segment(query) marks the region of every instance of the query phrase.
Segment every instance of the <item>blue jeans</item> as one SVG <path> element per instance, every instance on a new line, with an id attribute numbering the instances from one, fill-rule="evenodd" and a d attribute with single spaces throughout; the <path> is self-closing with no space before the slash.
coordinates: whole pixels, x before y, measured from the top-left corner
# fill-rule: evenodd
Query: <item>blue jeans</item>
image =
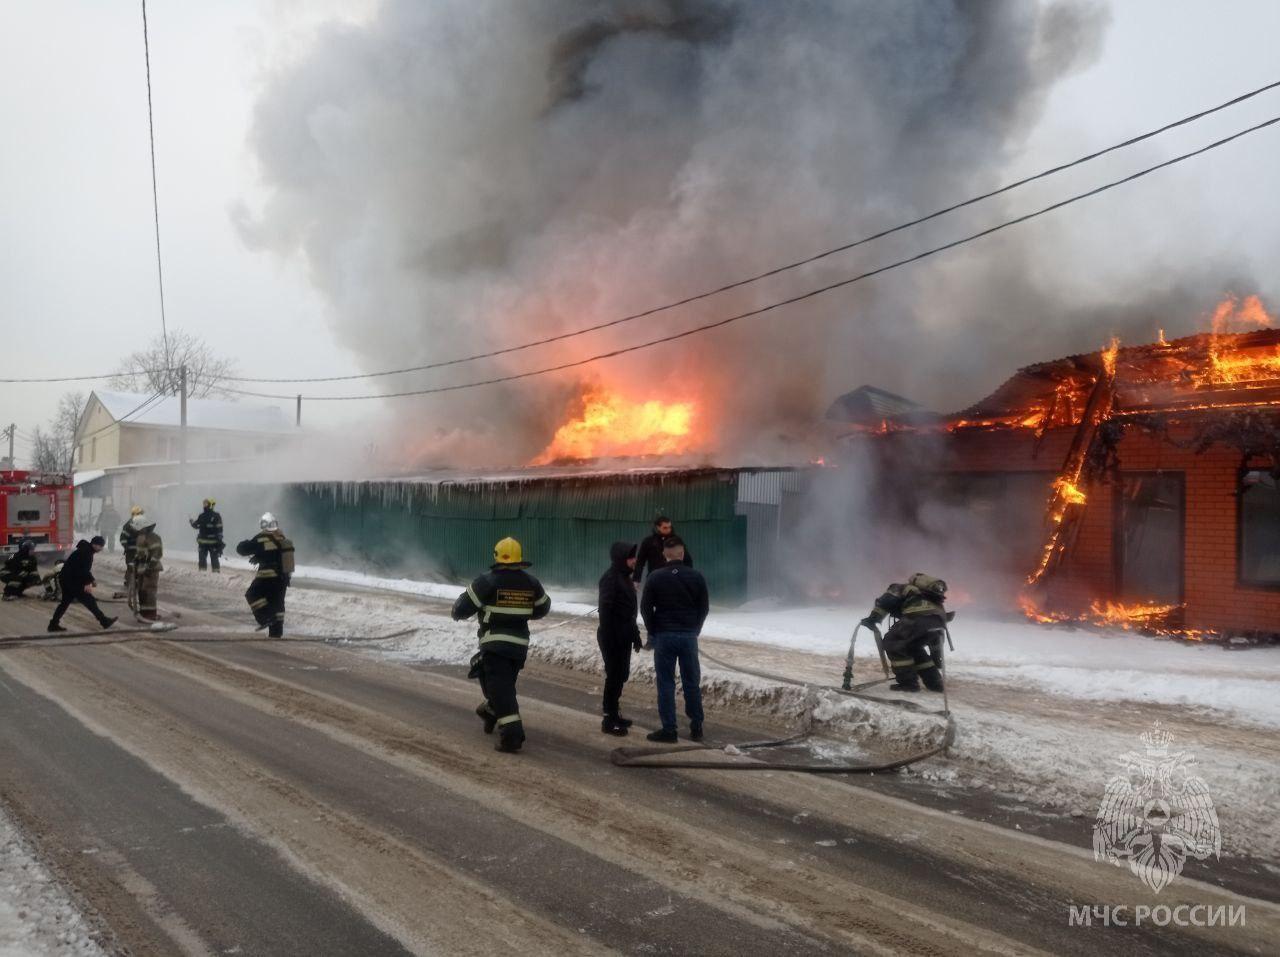
<path id="1" fill-rule="evenodd" d="M 653 635 L 654 657 L 659 715 L 664 731 L 676 731 L 675 668 L 678 661 L 686 712 L 692 726 L 700 726 L 704 719 L 701 697 L 697 634 L 687 632 L 660 632 Z"/>

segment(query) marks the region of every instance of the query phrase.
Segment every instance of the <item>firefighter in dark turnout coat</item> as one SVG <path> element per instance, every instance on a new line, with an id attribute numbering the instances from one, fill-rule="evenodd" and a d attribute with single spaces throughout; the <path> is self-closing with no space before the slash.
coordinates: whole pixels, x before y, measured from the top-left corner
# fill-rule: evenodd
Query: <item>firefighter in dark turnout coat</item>
<path id="1" fill-rule="evenodd" d="M 122 593 L 116 593 L 115 597 L 120 598 L 126 597 L 132 594 L 135 574 L 136 542 L 138 531 L 133 522 L 136 517 L 144 513 L 140 506 L 134 505 L 130 511 L 130 519 L 123 524 L 118 539 L 121 545 L 125 562 L 125 573 Z"/>
<path id="2" fill-rule="evenodd" d="M 942 644 L 945 640 L 947 615 L 944 606 L 947 587 L 945 581 L 917 572 L 905 583 L 892 583 L 876 601 L 874 610 L 860 623 L 865 626 L 877 625 L 889 615 L 899 618 L 884 636 L 883 645 L 897 681 L 890 687 L 894 690 L 913 692 L 920 690 L 920 681 L 929 691 L 942 692 L 943 678 L 940 668 L 942 657 Z"/>
<path id="3" fill-rule="evenodd" d="M 216 503 L 213 499 L 205 498 L 202 503 L 203 509 L 200 515 L 190 521 L 190 526 L 197 530 L 198 564 L 199 571 L 206 570 L 206 562 L 214 573 L 220 573 L 220 557 L 224 547 L 222 518 L 218 512 L 213 509 Z"/>
<path id="4" fill-rule="evenodd" d="M 458 621 L 478 615 L 480 651 L 472 659 L 469 677 L 478 678 L 485 699 L 475 710 L 483 721 L 485 734 L 500 731 L 495 750 L 507 752 L 519 751 L 525 739 L 516 693 L 517 677 L 525 662 L 529 643 L 529 622 L 543 618 L 550 611 L 550 600 L 540 582 L 525 570 L 530 563 L 523 561 L 521 544 L 513 538 L 503 538 L 494 548 L 494 562 L 490 571 L 474 580 L 455 602 L 451 616 Z"/>
<path id="5" fill-rule="evenodd" d="M 599 580 L 598 603 L 599 626 L 597 632 L 598 643 L 603 659 L 605 673 L 602 732 L 620 736 L 626 735 L 632 722 L 619 714 L 621 693 L 630 673 L 631 652 L 642 648 L 637 622 L 638 598 L 631 576 L 636 559 L 637 545 L 618 541 L 611 546 L 610 567 Z"/>
<path id="6" fill-rule="evenodd" d="M 4 583 L 3 596 L 4 600 L 11 600 L 21 596 L 26 588 L 40 585 L 42 580 L 38 572 L 37 562 L 34 552 L 34 543 L 28 539 L 22 541 L 17 549 L 5 562 L 0 574 L 0 582 Z"/>
<path id="7" fill-rule="evenodd" d="M 244 595 L 258 624 L 258 629 L 267 628 L 269 637 L 282 637 L 285 617 L 285 596 L 294 568 L 294 547 L 292 542 L 284 536 L 274 515 L 268 511 L 261 517 L 259 533 L 253 538 L 242 541 L 236 547 L 237 554 L 245 556 L 256 566 L 255 577 Z"/>

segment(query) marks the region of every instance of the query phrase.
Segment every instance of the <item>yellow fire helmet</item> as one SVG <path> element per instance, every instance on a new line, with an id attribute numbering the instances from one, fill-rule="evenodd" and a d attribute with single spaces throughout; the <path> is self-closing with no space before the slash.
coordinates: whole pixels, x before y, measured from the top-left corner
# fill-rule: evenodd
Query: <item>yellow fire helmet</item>
<path id="1" fill-rule="evenodd" d="M 506 537 L 498 542 L 494 548 L 494 556 L 495 564 L 509 566 L 525 566 L 529 564 L 523 560 L 521 543 L 511 537 Z"/>
<path id="2" fill-rule="evenodd" d="M 143 513 L 144 509 L 138 505 L 133 505 L 130 510 L 130 516 L 136 516 Z"/>

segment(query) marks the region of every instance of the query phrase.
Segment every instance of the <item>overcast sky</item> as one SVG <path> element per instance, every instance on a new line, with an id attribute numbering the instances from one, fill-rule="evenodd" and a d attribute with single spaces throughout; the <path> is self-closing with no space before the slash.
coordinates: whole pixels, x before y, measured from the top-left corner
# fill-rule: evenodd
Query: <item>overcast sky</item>
<path id="1" fill-rule="evenodd" d="M 4 0 L 0 8 L 0 110 L 4 145 L 0 152 L 0 367 L 5 375 L 41 376 L 93 374 L 112 368 L 123 354 L 146 344 L 159 330 L 141 23 L 137 1 Z M 232 224 L 231 209 L 258 203 L 257 169 L 245 141 L 256 97 L 274 67 L 305 50 L 315 27 L 333 15 L 358 20 L 368 12 L 362 4 L 220 0 L 216 4 L 155 0 L 149 7 L 159 193 L 168 325 L 200 334 L 245 374 L 306 376 L 364 371 L 334 343 L 326 303 L 313 290 L 299 264 L 246 248 Z M 1264 0 L 1207 3 L 1125 0 L 1116 3 L 1099 62 L 1057 86 L 1042 120 L 1007 172 L 1025 174 L 1279 78 L 1274 38 L 1280 35 L 1280 2 Z M 1274 277 L 1280 244 L 1280 203 L 1276 186 L 1280 130 L 1272 129 L 1185 166 L 1170 176 L 1149 178 L 1112 201 L 1076 206 L 1062 225 L 1026 233 L 1027 240 L 1109 247 L 1117 269 L 1140 249 L 1143 264 L 1158 262 L 1173 207 L 1182 230 L 1215 255 L 1227 250 L 1240 258 L 1243 271 Z M 1144 147 L 1139 157 L 1074 175 L 1038 194 L 1041 199 L 1280 113 L 1280 93 L 1273 93 L 1194 129 Z M 50 417 L 64 386 L 0 386 L 0 426 L 14 421 L 27 433 Z M 308 423 L 322 426 L 372 409 L 340 405 L 307 408 Z M 1079 276 L 1080 301 L 1087 302 L 1098 277 Z M 1160 229 L 1143 229 L 1148 217 L 1160 218 Z M 1179 257 L 1195 245 L 1177 242 Z"/>

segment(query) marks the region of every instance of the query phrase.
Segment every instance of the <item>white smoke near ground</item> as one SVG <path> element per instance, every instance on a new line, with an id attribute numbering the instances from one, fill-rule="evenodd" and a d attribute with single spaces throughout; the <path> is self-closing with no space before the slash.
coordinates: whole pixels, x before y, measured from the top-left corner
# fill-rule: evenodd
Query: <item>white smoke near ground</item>
<path id="1" fill-rule="evenodd" d="M 650 307 L 821 250 L 990 187 L 1039 115 L 1054 82 L 1096 57 L 1108 17 L 1090 3 L 807 0 L 786 3 L 649 0 L 512 4 L 493 0 L 386 1 L 364 21 L 320 29 L 310 49 L 281 66 L 262 90 L 251 137 L 267 198 L 261 209 L 236 213 L 243 236 L 258 247 L 301 259 L 336 315 L 334 333 L 367 370 L 402 367 L 510 346 Z M 696 400 L 712 438 L 702 457 L 731 464 L 796 456 L 833 396 L 868 380 L 942 402 L 974 397 L 970 383 L 938 376 L 935 343 L 954 340 L 926 274 L 904 272 L 706 334 L 555 375 L 396 404 L 390 445 L 401 464 L 522 464 L 540 451 L 586 384 L 603 383 L 637 399 Z M 433 372 L 358 382 L 351 391 L 390 391 L 448 385 L 573 361 L 783 298 L 920 248 L 913 237 L 894 240 L 687 307 L 546 347 Z M 1004 297 L 997 283 L 1019 272 L 1015 253 L 965 262 L 968 318 L 1047 306 L 1032 281 L 1016 274 L 1015 295 Z M 991 375 L 1002 351 L 970 346 L 964 373 Z"/>

